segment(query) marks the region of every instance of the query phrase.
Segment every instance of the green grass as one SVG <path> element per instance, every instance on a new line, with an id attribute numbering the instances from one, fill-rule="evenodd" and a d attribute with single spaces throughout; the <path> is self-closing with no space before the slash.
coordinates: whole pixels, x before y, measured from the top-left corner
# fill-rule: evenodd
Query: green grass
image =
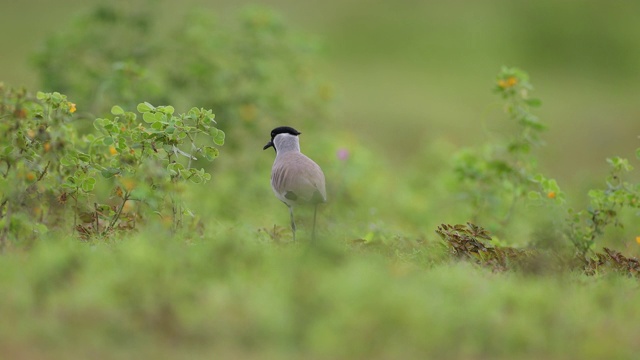
<path id="1" fill-rule="evenodd" d="M 637 340 L 640 292 L 637 280 L 615 275 L 588 277 L 573 272 L 532 276 L 517 272 L 495 273 L 467 262 L 451 260 L 436 243 L 397 242 L 390 249 L 380 245 L 350 245 L 326 237 L 320 246 L 309 247 L 304 244 L 276 244 L 254 231 L 220 223 L 212 233 L 187 241 L 159 229 L 146 228 L 139 234 L 107 242 L 81 243 L 74 239 L 54 238 L 41 242 L 27 252 L 15 249 L 0 257 L 0 288 L 4 289 L 0 302 L 0 352 L 13 358 L 81 358 L 94 355 L 100 358 L 154 357 L 159 358 L 208 358 L 212 356 L 252 358 L 601 358 L 632 358 L 640 349 Z"/>

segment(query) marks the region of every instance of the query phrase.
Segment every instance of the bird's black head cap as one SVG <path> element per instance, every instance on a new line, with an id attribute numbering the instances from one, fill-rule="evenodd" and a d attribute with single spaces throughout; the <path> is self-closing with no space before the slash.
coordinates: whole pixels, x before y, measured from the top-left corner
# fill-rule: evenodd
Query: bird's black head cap
<path id="1" fill-rule="evenodd" d="M 272 140 L 276 135 L 286 133 L 293 135 L 297 135 L 296 136 L 301 134 L 300 132 L 293 128 L 288 126 L 283 126 L 275 128 L 271 132 L 271 134 Z"/>
<path id="2" fill-rule="evenodd" d="M 278 134 L 284 134 L 284 133 L 293 135 L 297 136 L 301 134 L 300 132 L 293 128 L 288 126 L 283 126 L 275 128 L 271 131 L 271 140 L 263 147 L 263 151 L 270 147 L 274 147 L 273 140 Z"/>

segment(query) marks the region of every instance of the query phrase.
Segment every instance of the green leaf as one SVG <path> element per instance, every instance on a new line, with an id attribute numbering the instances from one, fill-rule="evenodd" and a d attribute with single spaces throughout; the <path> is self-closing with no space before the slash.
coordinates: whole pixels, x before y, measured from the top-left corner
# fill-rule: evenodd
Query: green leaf
<path id="1" fill-rule="evenodd" d="M 174 107 L 169 105 L 163 107 L 163 111 L 165 114 L 172 115 L 175 111 Z"/>
<path id="2" fill-rule="evenodd" d="M 111 178 L 117 174 L 121 173 L 120 172 L 120 170 L 113 168 L 108 168 L 101 171 L 101 175 L 105 178 Z"/>
<path id="3" fill-rule="evenodd" d="M 165 114 L 162 112 L 157 112 L 153 114 L 156 121 L 159 121 L 166 122 L 167 119 L 166 114 Z"/>
<path id="4" fill-rule="evenodd" d="M 167 166 L 168 171 L 169 170 L 177 171 L 181 170 L 184 170 L 184 165 L 183 165 L 180 163 L 172 163 Z"/>
<path id="5" fill-rule="evenodd" d="M 189 178 L 190 181 L 196 184 L 199 184 L 203 182 L 203 180 L 201 175 L 197 173 L 193 173 Z"/>
<path id="6" fill-rule="evenodd" d="M 530 191 L 528 194 L 528 198 L 531 200 L 537 200 L 541 199 L 541 194 L 535 191 Z"/>
<path id="7" fill-rule="evenodd" d="M 550 191 L 559 192 L 560 190 L 560 189 L 555 179 L 550 179 L 546 185 Z"/>
<path id="8" fill-rule="evenodd" d="M 79 152 L 77 155 L 78 159 L 85 162 L 90 162 L 90 156 L 87 154 Z"/>
<path id="9" fill-rule="evenodd" d="M 224 144 L 225 138 L 225 134 L 223 131 L 219 130 L 218 131 L 215 135 L 214 134 L 213 140 L 215 144 L 220 145 L 220 146 Z"/>
<path id="10" fill-rule="evenodd" d="M 100 118 L 96 118 L 93 123 L 94 127 L 98 130 L 102 130 L 104 126 L 105 119 Z"/>
<path id="11" fill-rule="evenodd" d="M 215 158 L 219 156 L 219 150 L 216 148 L 209 146 L 205 146 L 203 149 L 204 154 L 206 158 L 210 161 L 214 160 Z"/>
<path id="12" fill-rule="evenodd" d="M 114 115 L 120 115 L 124 114 L 124 111 L 120 106 L 116 105 L 111 108 L 111 113 Z"/>
<path id="13" fill-rule="evenodd" d="M 89 177 L 82 181 L 82 185 L 81 186 L 83 190 L 83 191 L 88 192 L 92 191 L 94 187 L 96 182 L 95 178 Z"/>
<path id="14" fill-rule="evenodd" d="M 533 107 L 537 107 L 541 106 L 542 102 L 540 99 L 526 99 L 525 101 L 529 106 Z"/>
<path id="15" fill-rule="evenodd" d="M 47 96 L 48 95 L 43 92 L 39 91 L 36 94 L 36 98 L 39 100 L 44 100 Z"/>
<path id="16" fill-rule="evenodd" d="M 117 148 L 122 152 L 125 152 L 125 150 L 128 150 L 128 146 L 127 146 L 125 138 L 121 137 L 118 140 Z"/>
<path id="17" fill-rule="evenodd" d="M 155 107 L 149 103 L 148 102 L 144 102 L 137 105 L 137 111 L 141 113 L 146 113 L 152 110 L 155 110 Z"/>
<path id="18" fill-rule="evenodd" d="M 150 112 L 144 112 L 143 115 L 143 120 L 147 123 L 152 123 L 156 122 L 156 120 L 154 114 Z"/>
<path id="19" fill-rule="evenodd" d="M 70 155 L 66 155 L 60 159 L 60 164 L 63 166 L 71 166 L 75 164 L 75 160 L 77 160 Z"/>
<path id="20" fill-rule="evenodd" d="M 109 205 L 105 204 L 99 204 L 96 206 L 98 211 L 105 213 L 110 213 L 108 212 L 112 209 L 111 208 Z"/>
<path id="21" fill-rule="evenodd" d="M 114 141 L 112 137 L 105 137 L 103 140 L 103 144 L 108 146 L 109 145 L 113 144 Z"/>

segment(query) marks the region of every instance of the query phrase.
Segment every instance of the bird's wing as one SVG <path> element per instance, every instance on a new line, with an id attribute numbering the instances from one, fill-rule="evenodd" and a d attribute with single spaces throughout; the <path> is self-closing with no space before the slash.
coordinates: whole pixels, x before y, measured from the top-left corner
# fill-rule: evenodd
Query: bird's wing
<path id="1" fill-rule="evenodd" d="M 272 171 L 272 184 L 274 191 L 281 200 L 287 203 L 309 202 L 318 203 L 326 201 L 325 177 L 322 171 L 318 165 L 306 156 L 300 153 L 292 153 L 288 154 L 283 154 L 274 164 Z"/>

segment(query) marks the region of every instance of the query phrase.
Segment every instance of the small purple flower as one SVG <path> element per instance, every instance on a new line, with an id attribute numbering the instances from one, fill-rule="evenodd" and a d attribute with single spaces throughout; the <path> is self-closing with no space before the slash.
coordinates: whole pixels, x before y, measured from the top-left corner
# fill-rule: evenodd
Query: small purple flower
<path id="1" fill-rule="evenodd" d="M 342 148 L 337 151 L 337 158 L 342 161 L 346 161 L 349 157 L 350 154 L 348 150 L 344 148 Z"/>

